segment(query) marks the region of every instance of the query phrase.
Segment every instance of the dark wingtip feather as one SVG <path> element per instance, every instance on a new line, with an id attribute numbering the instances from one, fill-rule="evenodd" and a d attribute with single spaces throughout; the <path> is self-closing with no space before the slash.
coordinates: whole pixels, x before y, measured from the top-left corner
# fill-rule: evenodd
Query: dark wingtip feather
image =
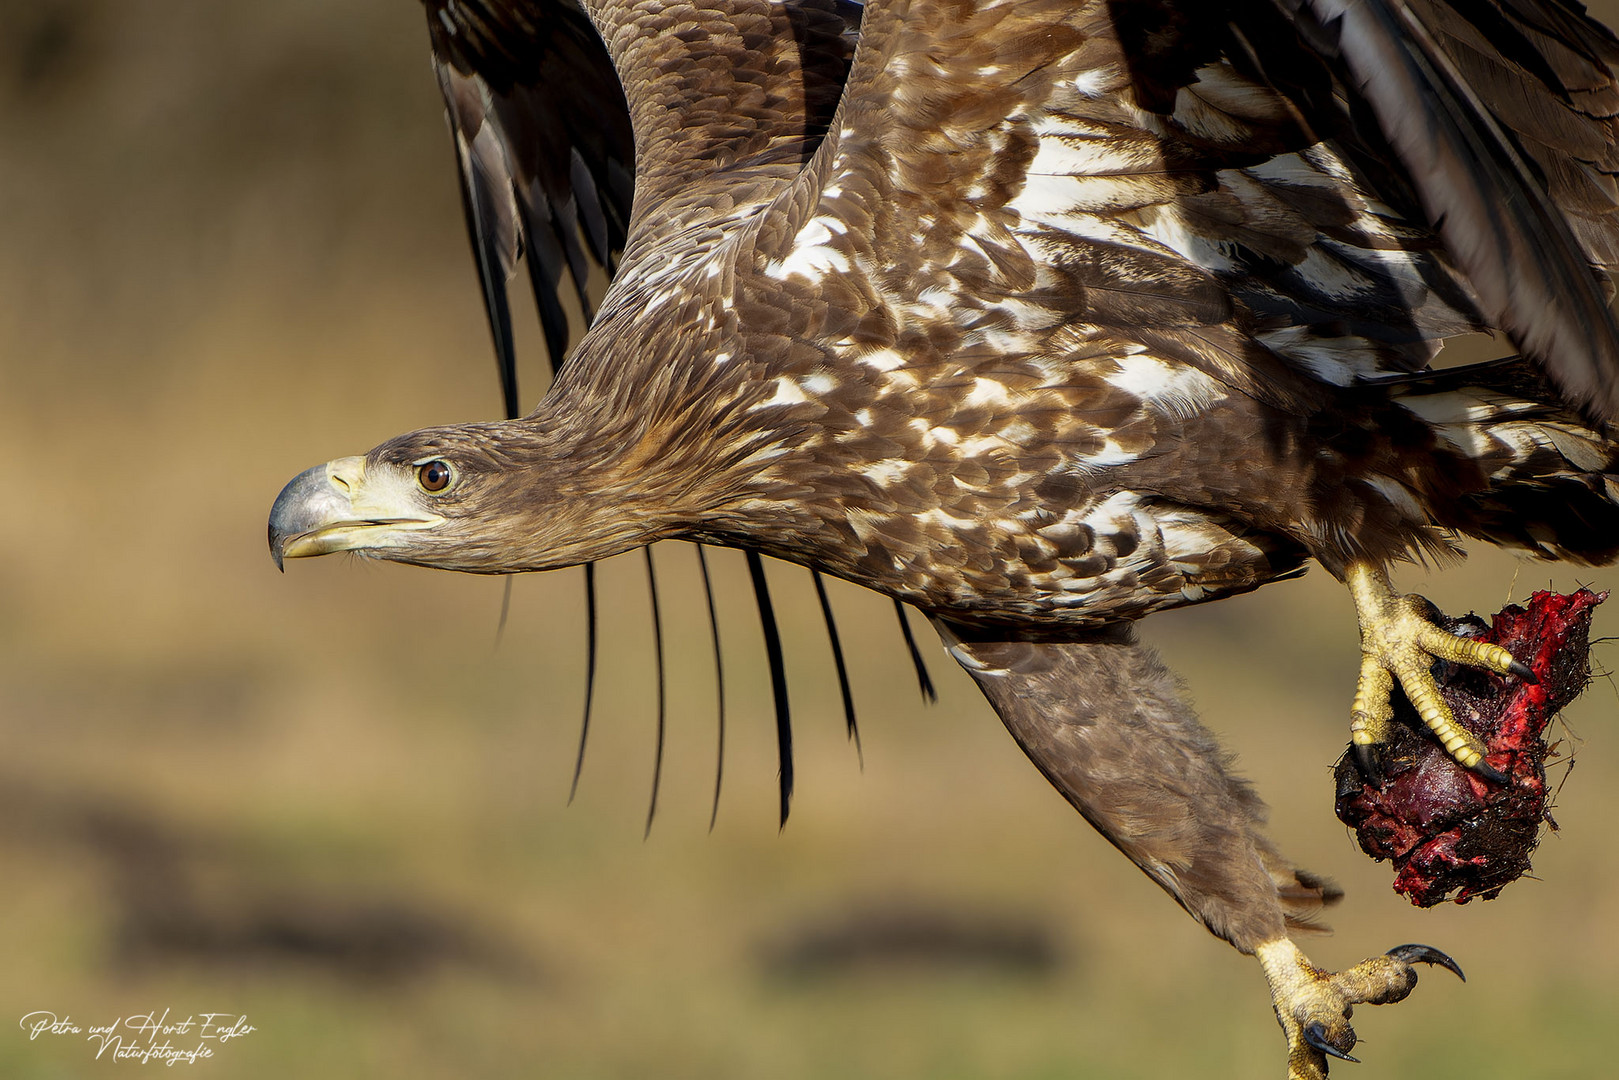
<path id="1" fill-rule="evenodd" d="M 518 245 L 513 223 L 501 224 L 497 201 L 509 197 L 509 177 L 489 175 L 488 159 L 474 160 L 476 135 L 466 130 L 457 105 L 457 85 L 464 91 L 467 83 L 441 62 L 435 62 L 452 132 L 460 198 L 495 351 L 505 413 L 509 419 L 520 415 L 516 360 L 507 293 L 508 268 Z"/>
<path id="2" fill-rule="evenodd" d="M 503 575 L 504 580 L 503 585 L 501 606 L 494 643 L 494 648 L 497 652 L 502 644 L 509 617 L 513 590 L 513 575 Z"/>
<path id="3" fill-rule="evenodd" d="M 593 698 L 597 667 L 598 623 L 597 595 L 594 563 L 587 563 L 583 566 L 586 596 L 587 636 L 587 666 L 584 708 L 574 770 L 568 797 L 569 805 L 574 801 L 581 775 L 592 715 Z"/>
<path id="4" fill-rule="evenodd" d="M 462 200 L 495 353 L 501 388 L 503 410 L 508 420 L 521 415 L 515 351 L 504 273 L 498 269 L 498 254 L 493 247 L 493 238 L 481 226 L 474 195 L 468 189 L 469 179 L 459 153 L 457 163 L 463 179 Z"/>
<path id="5" fill-rule="evenodd" d="M 553 250 L 556 245 L 555 237 L 548 231 L 536 229 L 530 221 L 526 203 L 522 209 L 526 243 L 525 258 L 532 292 L 544 339 L 549 367 L 554 376 L 565 359 L 569 341 L 568 319 L 559 297 L 560 253 Z M 585 309 L 587 323 L 589 319 L 588 305 Z"/>
<path id="6" fill-rule="evenodd" d="M 818 571 L 812 570 L 811 574 L 827 630 L 841 694 L 848 736 L 855 746 L 860 764 L 863 770 L 863 753 L 852 694 L 839 634 L 834 615 L 825 587 L 823 575 Z"/>
<path id="7" fill-rule="evenodd" d="M 695 545 L 707 607 L 713 649 L 717 694 L 717 750 L 714 789 L 709 828 L 711 833 L 716 823 L 723 778 L 726 728 L 725 695 L 725 685 L 720 635 L 710 574 L 704 547 L 700 544 Z"/>
<path id="8" fill-rule="evenodd" d="M 656 812 L 663 764 L 666 727 L 666 689 L 665 662 L 659 593 L 651 546 L 643 548 L 652 615 L 657 691 L 656 739 L 654 770 L 650 798 L 643 839 L 649 836 Z"/>
<path id="9" fill-rule="evenodd" d="M 757 602 L 766 649 L 774 699 L 778 747 L 780 807 L 780 826 L 784 827 L 789 815 L 794 783 L 794 772 L 789 704 L 780 634 L 777 625 L 761 558 L 756 552 L 749 551 L 745 554 Z"/>
<path id="10" fill-rule="evenodd" d="M 931 704 L 937 702 L 938 695 L 923 658 L 913 636 L 906 614 L 904 603 L 896 598 L 894 603 L 903 638 L 918 679 L 919 688 L 924 700 Z"/>

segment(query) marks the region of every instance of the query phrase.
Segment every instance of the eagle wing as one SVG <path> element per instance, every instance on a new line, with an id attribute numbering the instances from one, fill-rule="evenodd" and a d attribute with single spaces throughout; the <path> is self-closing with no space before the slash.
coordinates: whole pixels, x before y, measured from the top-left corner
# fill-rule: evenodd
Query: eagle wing
<path id="1" fill-rule="evenodd" d="M 1486 0 L 1458 6 L 1442 0 L 1280 0 L 1304 40 L 1313 42 L 1334 73 L 1340 93 L 1365 105 L 1416 189 L 1420 202 L 1475 291 L 1485 318 L 1546 369 L 1572 405 L 1609 423 L 1619 420 L 1619 333 L 1608 305 L 1611 292 L 1606 278 L 1592 272 L 1592 263 L 1610 269 L 1615 263 L 1615 116 L 1619 111 L 1619 41 L 1580 6 L 1555 0 Z"/>
<path id="2" fill-rule="evenodd" d="M 961 10 L 920 0 L 872 4 L 835 129 L 760 233 L 767 271 L 818 288 L 865 288 L 851 308 L 932 305 L 935 325 L 1002 335 L 999 351 L 1047 351 L 1053 331 L 1076 321 L 1116 328 L 1260 401 L 1306 408 L 1320 382 L 1343 385 L 1424 369 L 1443 338 L 1473 329 L 1500 329 L 1556 379 L 1572 403 L 1596 415 L 1619 418 L 1619 342 L 1595 265 L 1608 266 L 1616 250 L 1613 38 L 1573 9 L 1552 3 L 1407 4 L 1369 28 L 1320 4 L 1124 2 L 996 4 Z M 1372 48 L 1406 56 L 1419 89 L 1397 96 L 1373 73 Z"/>
<path id="3" fill-rule="evenodd" d="M 632 204 L 635 158 L 627 107 L 609 58 L 583 10 L 568 0 L 521 6 L 496 0 L 428 0 L 428 20 L 435 72 L 443 95 L 454 144 L 464 206 L 499 363 L 507 412 L 520 416 L 515 356 L 506 291 L 520 256 L 525 257 L 551 363 L 559 367 L 580 330 L 571 328 L 561 298 L 566 273 L 587 325 L 593 309 L 589 289 L 593 275 L 609 270 L 624 246 Z"/>

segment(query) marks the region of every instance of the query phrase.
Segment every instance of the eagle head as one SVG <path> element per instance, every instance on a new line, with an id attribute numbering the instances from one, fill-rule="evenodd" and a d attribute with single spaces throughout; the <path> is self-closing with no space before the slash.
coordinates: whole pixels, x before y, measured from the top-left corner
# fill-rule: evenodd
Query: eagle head
<path id="1" fill-rule="evenodd" d="M 308 469 L 292 479 L 277 496 L 269 516 L 268 543 L 278 567 L 287 558 L 309 557 L 342 551 L 418 565 L 469 572 L 490 573 L 557 568 L 616 553 L 651 539 L 632 515 L 601 513 L 613 504 L 612 491 L 582 483 L 576 470 L 561 469 L 544 430 L 521 421 L 424 429 L 387 441 L 365 455 L 339 458 Z"/>

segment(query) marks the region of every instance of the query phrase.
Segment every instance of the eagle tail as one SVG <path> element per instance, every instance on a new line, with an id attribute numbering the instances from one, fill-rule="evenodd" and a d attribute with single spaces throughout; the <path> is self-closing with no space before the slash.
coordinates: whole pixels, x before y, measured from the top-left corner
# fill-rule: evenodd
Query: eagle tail
<path id="1" fill-rule="evenodd" d="M 1441 448 L 1463 459 L 1453 471 L 1440 466 L 1438 483 L 1459 483 L 1458 478 L 1472 477 L 1455 490 L 1435 493 L 1427 502 L 1439 524 L 1458 532 L 1547 558 L 1598 566 L 1619 560 L 1619 431 L 1589 422 L 1567 407 L 1554 388 L 1525 361 L 1516 359 L 1452 370 L 1396 389 L 1395 400 L 1428 423 Z"/>

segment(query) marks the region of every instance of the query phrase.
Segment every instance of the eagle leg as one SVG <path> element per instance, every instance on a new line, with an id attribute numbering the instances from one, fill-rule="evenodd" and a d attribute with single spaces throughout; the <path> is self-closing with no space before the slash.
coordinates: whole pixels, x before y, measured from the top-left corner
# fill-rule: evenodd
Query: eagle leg
<path id="1" fill-rule="evenodd" d="M 1289 1080 L 1320 1080 L 1327 1075 L 1327 1057 L 1357 1062 L 1351 1053 L 1357 1038 L 1349 1022 L 1355 1004 L 1392 1004 L 1405 998 L 1418 981 L 1414 963 L 1438 964 L 1466 980 L 1459 966 L 1447 955 L 1426 945 L 1403 945 L 1339 973 L 1329 973 L 1314 967 L 1292 941 L 1285 937 L 1260 945 L 1256 952 L 1271 989 L 1276 1015 L 1289 1043 Z"/>
<path id="2" fill-rule="evenodd" d="M 1326 1056 L 1346 1056 L 1355 1039 L 1347 1021 L 1352 1004 L 1401 1001 L 1414 985 L 1413 962 L 1439 963 L 1461 974 L 1449 957 L 1425 946 L 1405 946 L 1336 975 L 1316 970 L 1288 938 L 1289 930 L 1317 928 L 1312 917 L 1342 894 L 1328 882 L 1292 867 L 1263 834 L 1264 806 L 1250 786 L 1231 772 L 1227 756 L 1185 703 L 1175 679 L 1151 650 L 1137 643 L 1128 627 L 1109 628 L 1084 640 L 1055 643 L 985 639 L 974 631 L 935 622 L 953 656 L 969 672 L 1031 761 L 1092 825 L 1210 931 L 1261 961 L 1288 1044 L 1292 1080 L 1317 1080 L 1326 1074 Z"/>
<path id="3" fill-rule="evenodd" d="M 1533 673 L 1500 646 L 1452 635 L 1434 625 L 1439 613 L 1429 601 L 1417 595 L 1395 595 L 1385 569 L 1369 561 L 1350 562 L 1344 577 L 1354 601 L 1360 625 L 1362 664 L 1351 716 L 1351 745 L 1364 772 L 1376 781 L 1382 777 L 1379 749 L 1388 742 L 1394 714 L 1391 698 L 1396 678 L 1420 718 L 1458 764 L 1495 783 L 1505 783 L 1507 778 L 1485 760 L 1486 747 L 1455 721 L 1430 669 L 1435 658 L 1533 681 Z"/>

